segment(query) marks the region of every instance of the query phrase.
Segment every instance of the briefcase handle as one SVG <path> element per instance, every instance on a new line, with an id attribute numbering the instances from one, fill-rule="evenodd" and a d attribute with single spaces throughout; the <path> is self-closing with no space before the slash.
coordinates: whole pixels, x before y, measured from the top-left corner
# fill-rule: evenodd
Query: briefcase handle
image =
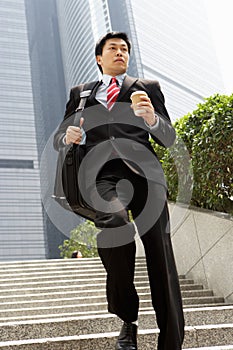
<path id="1" fill-rule="evenodd" d="M 84 90 L 86 91 L 82 91 L 80 94 L 80 100 L 79 105 L 76 109 L 75 112 L 82 112 L 84 109 L 86 102 L 87 98 L 91 95 L 91 91 L 93 90 Z"/>
<path id="2" fill-rule="evenodd" d="M 74 125 L 79 125 L 81 115 L 85 107 L 85 106 L 87 99 L 91 94 L 93 89 L 98 83 L 98 81 L 94 81 L 96 82 L 86 83 L 88 84 L 82 84 L 81 89 L 80 95 L 80 99 L 79 106 L 76 108 L 75 113 L 74 121 Z M 86 90 L 85 89 L 85 88 L 90 88 Z"/>

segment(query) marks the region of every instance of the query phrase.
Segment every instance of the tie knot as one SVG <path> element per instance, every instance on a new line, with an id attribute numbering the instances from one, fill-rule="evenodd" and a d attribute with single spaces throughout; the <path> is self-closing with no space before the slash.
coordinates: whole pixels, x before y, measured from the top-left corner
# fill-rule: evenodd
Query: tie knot
<path id="1" fill-rule="evenodd" d="M 112 77 L 112 80 L 111 78 L 110 84 L 115 84 L 113 83 L 117 84 L 118 82 L 116 78 L 117 77 Z"/>

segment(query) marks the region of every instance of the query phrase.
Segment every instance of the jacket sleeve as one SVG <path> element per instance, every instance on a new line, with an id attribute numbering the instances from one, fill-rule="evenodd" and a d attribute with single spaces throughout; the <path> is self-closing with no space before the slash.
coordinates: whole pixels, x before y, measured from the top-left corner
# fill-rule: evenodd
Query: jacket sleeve
<path id="1" fill-rule="evenodd" d="M 171 123 L 171 121 L 169 115 L 165 106 L 165 101 L 164 96 L 160 88 L 160 86 L 158 82 L 154 82 L 151 86 L 150 91 L 150 97 L 153 107 L 154 105 L 155 112 L 159 117 L 160 118 L 159 122 L 159 126 L 153 130 L 153 127 L 149 132 L 153 140 L 160 145 L 167 148 L 168 147 L 172 146 L 174 142 L 176 137 L 176 133 L 174 128 Z"/>
<path id="2" fill-rule="evenodd" d="M 75 119 L 71 117 L 74 115 L 75 111 L 78 106 L 80 98 L 79 97 L 79 93 L 76 93 L 76 89 L 77 91 L 80 89 L 76 88 L 74 93 L 74 89 L 71 89 L 69 99 L 66 105 L 65 113 L 64 118 L 60 125 L 58 127 L 57 131 L 55 132 L 53 144 L 55 149 L 58 151 L 60 147 L 64 146 L 63 141 L 64 135 L 65 137 L 66 130 L 68 126 L 72 125 L 72 121 Z M 76 97 L 77 94 L 77 99 Z"/>

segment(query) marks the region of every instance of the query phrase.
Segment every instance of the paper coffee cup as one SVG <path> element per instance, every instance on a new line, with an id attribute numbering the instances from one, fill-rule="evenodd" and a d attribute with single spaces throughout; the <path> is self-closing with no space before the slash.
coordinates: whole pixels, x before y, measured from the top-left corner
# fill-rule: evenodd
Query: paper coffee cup
<path id="1" fill-rule="evenodd" d="M 133 107 L 135 115 L 138 116 L 144 113 L 145 113 L 145 109 L 141 108 L 139 108 L 137 107 L 137 103 L 141 102 L 142 101 L 140 97 L 143 96 L 148 96 L 146 92 L 144 91 L 136 91 L 131 94 L 130 98 L 132 102 Z"/>

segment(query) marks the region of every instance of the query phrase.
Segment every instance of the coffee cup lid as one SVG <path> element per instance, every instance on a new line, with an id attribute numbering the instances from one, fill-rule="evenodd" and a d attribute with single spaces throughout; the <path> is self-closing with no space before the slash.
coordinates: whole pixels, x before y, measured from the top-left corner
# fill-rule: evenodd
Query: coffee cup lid
<path id="1" fill-rule="evenodd" d="M 131 98 L 136 95 L 143 95 L 147 96 L 147 93 L 144 91 L 138 91 L 140 90 L 133 92 L 130 97 Z"/>

